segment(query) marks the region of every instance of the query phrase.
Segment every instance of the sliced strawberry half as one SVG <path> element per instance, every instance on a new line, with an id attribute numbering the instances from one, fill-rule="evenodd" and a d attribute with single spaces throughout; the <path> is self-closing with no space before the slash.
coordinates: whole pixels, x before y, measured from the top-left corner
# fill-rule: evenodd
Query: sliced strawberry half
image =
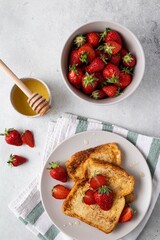
<path id="1" fill-rule="evenodd" d="M 132 219 L 134 212 L 132 208 L 128 205 L 126 205 L 123 210 L 119 219 L 119 223 L 120 221 L 121 223 L 130 221 Z"/>
<path id="2" fill-rule="evenodd" d="M 107 183 L 106 179 L 103 175 L 99 174 L 91 178 L 89 183 L 91 188 L 96 189 L 97 189 L 103 185 L 106 185 Z"/>
<path id="3" fill-rule="evenodd" d="M 85 194 L 83 198 L 83 202 L 88 205 L 92 205 L 96 203 L 94 196 L 94 194 L 93 190 L 89 189 L 85 192 Z"/>

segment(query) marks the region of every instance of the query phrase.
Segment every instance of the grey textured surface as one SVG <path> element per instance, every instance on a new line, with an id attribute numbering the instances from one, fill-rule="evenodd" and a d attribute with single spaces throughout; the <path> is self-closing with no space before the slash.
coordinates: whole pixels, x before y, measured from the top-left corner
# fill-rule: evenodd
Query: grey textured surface
<path id="1" fill-rule="evenodd" d="M 39 134 L 38 129 L 41 129 L 42 136 L 46 136 L 47 126 L 48 121 L 55 119 L 63 112 L 70 112 L 107 121 L 129 129 L 145 134 L 160 137 L 160 102 L 159 98 L 160 88 L 160 29 L 159 25 L 160 21 L 160 4 L 159 0 L 137 0 L 133 1 L 125 0 L 80 0 L 66 0 L 48 0 L 44 1 L 34 0 L 0 0 L 0 56 L 15 72 L 19 77 L 30 76 L 35 76 L 42 79 L 47 83 L 51 90 L 53 99 L 53 108 L 51 112 L 43 118 L 31 119 L 19 116 L 12 108 L 10 103 L 9 94 L 10 90 L 13 85 L 12 81 L 8 78 L 4 72 L 0 71 L 0 80 L 1 84 L 0 93 L 1 108 L 0 125 L 0 132 L 6 127 L 13 127 L 23 129 L 27 127 L 33 129 L 37 138 L 37 145 L 34 151 L 29 150 L 28 154 L 31 159 L 37 159 L 28 164 L 25 171 L 30 173 L 29 176 L 23 172 L 15 171 L 11 170 L 6 167 L 5 159 L 13 149 L 5 145 L 3 141 L 0 142 L 0 157 L 2 160 L 0 171 L 0 192 L 1 190 L 0 201 L 1 214 L 0 223 L 0 235 L 3 240 L 7 240 L 11 238 L 14 240 L 21 240 L 23 235 L 23 240 L 36 239 L 15 217 L 8 209 L 7 205 L 27 182 L 40 170 L 44 144 L 44 139 L 39 139 Z M 136 92 L 127 99 L 120 103 L 109 107 L 97 107 L 81 102 L 73 96 L 70 93 L 65 87 L 60 74 L 60 61 L 61 51 L 66 39 L 76 28 L 83 24 L 97 20 L 111 20 L 119 23 L 129 28 L 139 39 L 144 49 L 146 60 L 146 67 L 143 80 Z M 159 235 L 160 217 L 160 198 L 155 209 L 146 227 L 138 239 L 141 240 L 156 240 L 160 239 Z M 16 148 L 17 154 L 21 152 L 25 154 L 25 148 L 20 150 Z"/>

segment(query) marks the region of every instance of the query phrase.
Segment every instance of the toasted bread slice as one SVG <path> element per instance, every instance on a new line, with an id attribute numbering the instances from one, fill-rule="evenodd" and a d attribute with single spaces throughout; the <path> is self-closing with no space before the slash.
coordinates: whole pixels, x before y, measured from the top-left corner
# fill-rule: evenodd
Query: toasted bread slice
<path id="1" fill-rule="evenodd" d="M 89 189 L 89 185 L 88 180 L 84 180 L 80 181 L 77 181 L 67 197 L 63 203 L 62 208 L 63 213 L 69 216 L 74 217 L 75 217 L 88 224 L 99 229 L 100 230 L 106 233 L 110 233 L 115 228 L 117 224 L 122 211 L 125 205 L 125 201 L 124 197 L 114 199 L 113 204 L 111 209 L 107 211 L 102 210 L 99 206 L 98 204 L 90 205 L 85 204 L 83 201 L 84 192 Z"/>
<path id="2" fill-rule="evenodd" d="M 134 189 L 134 185 L 135 181 L 133 176 L 129 175 L 125 170 L 118 166 L 113 165 L 113 164 L 101 162 L 90 158 L 86 160 L 84 166 L 84 173 L 85 177 L 90 179 L 92 177 L 96 174 L 101 174 L 105 176 L 107 180 L 107 185 L 109 185 L 115 193 L 116 193 L 117 197 L 124 197 L 127 195 L 132 193 Z"/>
<path id="3" fill-rule="evenodd" d="M 66 164 L 65 162 L 67 172 L 69 176 L 74 182 L 81 179 L 81 176 L 83 176 L 83 170 L 82 165 L 89 157 L 91 153 L 95 151 L 95 148 L 91 148 L 89 149 L 77 152 L 70 157 L 66 162 Z"/>
<path id="4" fill-rule="evenodd" d="M 78 180 L 82 179 L 84 178 L 83 169 L 83 165 L 85 161 L 89 158 L 97 159 L 100 161 L 108 162 L 117 165 L 121 165 L 122 158 L 121 156 L 121 152 L 116 143 L 109 143 L 107 144 L 99 145 L 99 146 L 85 150 L 78 152 L 72 155 L 66 162 L 66 166 L 67 172 L 70 178 L 75 182 Z"/>

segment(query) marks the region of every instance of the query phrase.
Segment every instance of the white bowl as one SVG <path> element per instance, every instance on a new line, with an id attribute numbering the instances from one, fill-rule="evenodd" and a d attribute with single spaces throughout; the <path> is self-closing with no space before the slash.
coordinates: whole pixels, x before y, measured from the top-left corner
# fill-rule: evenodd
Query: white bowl
<path id="1" fill-rule="evenodd" d="M 61 56 L 61 71 L 65 84 L 70 91 L 71 92 L 78 98 L 91 103 L 99 105 L 104 105 L 104 106 L 120 102 L 121 101 L 131 95 L 137 88 L 142 80 L 145 68 L 145 58 L 143 49 L 138 39 L 137 38 L 130 30 L 123 26 L 117 23 L 109 21 L 100 21 L 96 22 L 92 22 L 84 25 L 80 27 L 71 34 L 64 45 Z M 124 89 L 122 93 L 118 96 L 113 98 L 109 98 L 98 100 L 96 100 L 84 94 L 84 93 L 77 89 L 72 85 L 70 83 L 67 76 L 68 72 L 68 61 L 69 55 L 73 41 L 76 36 L 80 34 L 85 34 L 92 31 L 102 32 L 108 27 L 120 33 L 123 39 L 127 49 L 135 55 L 136 59 L 136 64 L 131 84 Z"/>

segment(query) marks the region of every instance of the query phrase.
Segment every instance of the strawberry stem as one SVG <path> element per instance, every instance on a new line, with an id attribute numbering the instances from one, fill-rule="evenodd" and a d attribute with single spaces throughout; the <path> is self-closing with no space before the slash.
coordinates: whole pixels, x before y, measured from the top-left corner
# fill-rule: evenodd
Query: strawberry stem
<path id="1" fill-rule="evenodd" d="M 9 132 L 14 130 L 14 128 L 9 128 L 8 130 L 6 127 L 4 133 L 0 133 L 0 136 L 4 136 L 9 135 Z"/>
<path id="2" fill-rule="evenodd" d="M 69 71 L 73 71 L 77 74 L 78 74 L 77 67 L 76 69 L 77 65 L 78 64 L 73 64 L 75 65 L 69 66 Z"/>
<path id="3" fill-rule="evenodd" d="M 102 185 L 98 190 L 99 193 L 102 194 L 109 194 L 109 192 L 113 191 L 110 189 L 111 188 L 105 185 Z"/>
<path id="4" fill-rule="evenodd" d="M 112 54 L 112 50 L 116 47 L 110 45 L 110 43 L 105 43 L 104 46 L 104 52 L 108 53 L 110 56 Z"/>
<path id="5" fill-rule="evenodd" d="M 109 31 L 110 33 L 111 29 L 110 28 L 106 28 L 105 31 L 100 34 L 100 41 L 105 39 L 106 36 Z"/>
<path id="6" fill-rule="evenodd" d="M 50 167 L 46 169 L 50 170 L 53 169 L 54 169 L 58 167 L 59 167 L 60 163 L 61 162 L 53 162 L 49 163 Z"/>
<path id="7" fill-rule="evenodd" d="M 107 78 L 107 82 L 110 83 L 119 83 L 119 78 L 113 75 L 111 78 Z"/>
<path id="8" fill-rule="evenodd" d="M 124 56 L 123 59 L 124 62 L 128 63 L 132 62 L 133 58 L 131 55 L 130 51 L 129 53 Z"/>
<path id="9" fill-rule="evenodd" d="M 11 154 L 10 153 L 9 160 L 7 162 L 9 166 L 13 166 L 12 162 L 15 160 L 14 156 Z"/>
<path id="10" fill-rule="evenodd" d="M 88 52 L 85 52 L 80 55 L 80 60 L 82 63 L 86 63 L 87 65 L 88 61 Z"/>
<path id="11" fill-rule="evenodd" d="M 78 35 L 74 40 L 74 43 L 78 48 L 83 45 L 86 41 L 86 37 L 82 35 Z"/>
<path id="12" fill-rule="evenodd" d="M 84 79 L 83 77 L 85 87 L 86 86 L 90 85 L 94 86 L 94 82 L 98 80 L 98 79 L 94 77 L 94 74 L 89 74 L 86 72 Z"/>
<path id="13" fill-rule="evenodd" d="M 124 67 L 120 70 L 126 74 L 134 75 L 133 74 L 133 69 L 134 68 Z"/>

